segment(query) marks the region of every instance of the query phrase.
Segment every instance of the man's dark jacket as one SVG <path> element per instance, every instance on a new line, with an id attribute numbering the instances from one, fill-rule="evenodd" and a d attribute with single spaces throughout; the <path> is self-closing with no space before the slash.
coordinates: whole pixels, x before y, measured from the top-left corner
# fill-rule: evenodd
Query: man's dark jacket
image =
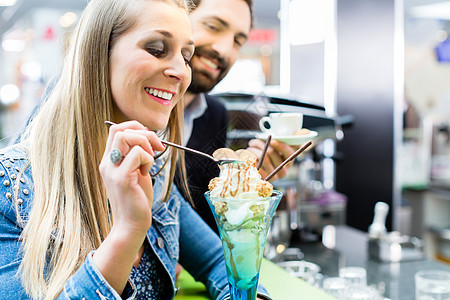
<path id="1" fill-rule="evenodd" d="M 205 95 L 206 101 L 208 106 L 204 114 L 200 117 L 194 120 L 192 134 L 186 146 L 209 154 L 212 154 L 216 149 L 225 147 L 228 122 L 228 112 L 224 105 L 216 98 L 209 95 Z M 186 167 L 189 190 L 194 204 L 194 207 L 197 212 L 214 231 L 218 232 L 213 215 L 203 194 L 208 190 L 209 180 L 219 175 L 219 169 L 217 164 L 205 157 L 191 153 L 185 151 L 186 163 Z M 182 195 L 186 198 L 185 192 L 180 188 Z"/>

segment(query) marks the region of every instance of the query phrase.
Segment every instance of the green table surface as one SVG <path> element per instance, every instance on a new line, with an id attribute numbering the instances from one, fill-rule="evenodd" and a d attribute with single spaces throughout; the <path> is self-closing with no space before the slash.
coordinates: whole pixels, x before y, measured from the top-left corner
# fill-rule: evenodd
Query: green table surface
<path id="1" fill-rule="evenodd" d="M 268 260 L 264 259 L 261 268 L 260 279 L 260 283 L 263 284 L 270 294 L 273 300 L 293 300 L 297 299 L 314 300 L 332 300 L 334 298 L 326 294 L 322 291 L 312 286 L 301 279 L 290 276 L 287 272 L 282 269 L 275 264 Z M 177 284 L 180 288 L 174 300 L 210 300 L 203 284 L 199 282 L 196 282 L 190 274 L 183 270 L 178 279 Z"/>

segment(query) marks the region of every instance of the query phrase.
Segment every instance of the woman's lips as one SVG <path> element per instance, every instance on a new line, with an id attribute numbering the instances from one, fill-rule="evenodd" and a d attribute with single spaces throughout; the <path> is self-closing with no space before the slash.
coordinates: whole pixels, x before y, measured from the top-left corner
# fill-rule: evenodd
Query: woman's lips
<path id="1" fill-rule="evenodd" d="M 166 106 L 170 106 L 171 100 L 175 94 L 175 93 L 165 90 L 153 88 L 150 88 L 146 87 L 144 89 L 149 96 L 154 100 L 159 103 Z"/>

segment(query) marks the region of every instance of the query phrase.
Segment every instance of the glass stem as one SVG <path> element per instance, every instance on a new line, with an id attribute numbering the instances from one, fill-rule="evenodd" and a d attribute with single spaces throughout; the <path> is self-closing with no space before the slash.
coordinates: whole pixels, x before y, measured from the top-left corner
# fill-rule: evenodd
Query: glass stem
<path id="1" fill-rule="evenodd" d="M 231 284 L 229 284 L 231 296 L 231 300 L 256 300 L 258 281 L 252 286 L 252 287 L 246 290 L 242 290 L 236 287 Z"/>

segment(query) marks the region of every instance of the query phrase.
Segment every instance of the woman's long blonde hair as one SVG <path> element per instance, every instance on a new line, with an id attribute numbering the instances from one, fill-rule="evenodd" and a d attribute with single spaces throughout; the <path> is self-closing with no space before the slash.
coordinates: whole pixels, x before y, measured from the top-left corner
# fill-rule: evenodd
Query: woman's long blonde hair
<path id="1" fill-rule="evenodd" d="M 61 76 L 49 98 L 32 121 L 22 139 L 22 143 L 28 147 L 34 182 L 34 198 L 31 211 L 23 232 L 23 258 L 20 268 L 20 274 L 27 294 L 36 299 L 53 299 L 57 297 L 70 277 L 78 270 L 89 252 L 97 248 L 109 233 L 112 222 L 106 194 L 98 168 L 105 148 L 108 130 L 103 121 L 112 119 L 112 105 L 109 62 L 110 51 L 122 34 L 133 28 L 143 1 L 161 1 L 170 2 L 187 10 L 191 8 L 187 0 L 92 0 L 86 8 L 74 33 L 64 61 Z M 180 144 L 183 118 L 183 103 L 179 102 L 172 111 L 165 134 L 167 139 Z M 172 147 L 170 155 L 169 191 L 171 187 L 178 155 L 180 157 L 179 166 L 185 176 L 183 156 L 176 153 Z"/>

